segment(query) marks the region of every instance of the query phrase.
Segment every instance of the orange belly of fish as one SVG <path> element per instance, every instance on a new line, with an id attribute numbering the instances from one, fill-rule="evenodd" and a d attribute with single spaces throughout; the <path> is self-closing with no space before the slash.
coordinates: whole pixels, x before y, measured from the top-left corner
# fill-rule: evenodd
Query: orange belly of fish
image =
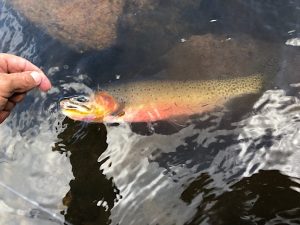
<path id="1" fill-rule="evenodd" d="M 166 120 L 174 118 L 182 118 L 187 117 L 194 114 L 198 114 L 213 110 L 215 107 L 215 105 L 206 104 L 193 106 L 189 105 L 178 105 L 174 103 L 173 105 L 168 104 L 160 105 L 151 104 L 147 106 L 143 105 L 124 108 L 124 115 L 117 117 L 107 117 L 104 122 L 153 122 L 162 120 Z"/>

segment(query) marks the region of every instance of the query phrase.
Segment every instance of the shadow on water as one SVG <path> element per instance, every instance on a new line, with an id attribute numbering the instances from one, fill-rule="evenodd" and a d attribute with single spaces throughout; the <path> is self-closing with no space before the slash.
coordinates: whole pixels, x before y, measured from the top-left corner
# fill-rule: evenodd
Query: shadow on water
<path id="1" fill-rule="evenodd" d="M 69 157 L 72 168 L 74 179 L 70 181 L 70 191 L 66 195 L 63 200 L 64 205 L 68 207 L 64 213 L 66 221 L 67 221 L 73 224 L 108 224 L 109 221 L 110 211 L 114 204 L 118 195 L 118 191 L 114 186 L 112 179 L 108 180 L 99 170 L 101 164 L 97 162 L 98 158 L 107 149 L 106 136 L 107 135 L 105 126 L 100 124 L 84 124 L 77 122 L 70 121 L 69 119 L 65 119 L 63 122 L 67 127 L 63 132 L 58 135 L 58 138 L 62 140 L 54 146 L 53 151 L 57 151 Z"/>
<path id="2" fill-rule="evenodd" d="M 265 171 L 262 170 L 250 177 L 242 179 L 229 187 L 229 189 L 220 195 L 216 195 L 214 190 L 208 186 L 212 180 L 208 174 L 202 174 L 190 184 L 182 194 L 181 198 L 190 204 L 196 196 L 202 193 L 205 204 L 199 205 L 193 220 L 185 224 L 191 225 L 198 224 L 202 224 L 204 221 L 209 224 L 243 224 L 247 225 L 262 224 L 300 224 L 300 209 L 299 205 L 300 197 L 299 191 L 300 185 L 299 179 L 286 176 L 275 170 Z"/>

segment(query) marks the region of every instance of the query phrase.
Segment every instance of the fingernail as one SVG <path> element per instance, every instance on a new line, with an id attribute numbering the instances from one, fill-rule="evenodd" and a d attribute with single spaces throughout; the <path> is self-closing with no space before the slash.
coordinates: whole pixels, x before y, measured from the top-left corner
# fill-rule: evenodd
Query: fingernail
<path id="1" fill-rule="evenodd" d="M 41 74 L 35 71 L 32 71 L 34 72 L 30 72 L 32 73 L 30 74 L 35 81 L 37 86 L 38 85 L 41 83 L 42 79 L 42 78 Z"/>

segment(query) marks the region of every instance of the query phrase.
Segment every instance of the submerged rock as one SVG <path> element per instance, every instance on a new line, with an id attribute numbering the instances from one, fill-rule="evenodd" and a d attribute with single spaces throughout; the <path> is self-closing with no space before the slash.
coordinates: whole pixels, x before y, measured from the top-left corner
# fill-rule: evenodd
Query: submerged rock
<path id="1" fill-rule="evenodd" d="M 179 43 L 164 56 L 162 58 L 162 64 L 167 66 L 165 70 L 167 76 L 171 76 L 176 79 L 213 79 L 217 77 L 222 77 L 226 78 L 231 77 L 247 76 L 253 74 L 261 74 L 275 76 L 279 68 L 279 63 L 280 53 L 278 44 L 273 43 L 251 38 L 252 37 L 246 35 L 230 36 L 206 34 L 207 35 L 196 35 L 192 36 L 183 43 Z"/>
<path id="2" fill-rule="evenodd" d="M 187 28 L 184 28 L 181 17 L 184 12 L 199 5 L 202 0 L 190 0 L 182 3 L 175 0 L 168 0 L 163 2 L 152 0 L 67 0 L 54 0 L 50 1 L 28 0 L 11 0 L 10 3 L 13 7 L 35 25 L 44 30 L 53 37 L 61 41 L 78 50 L 97 49 L 103 49 L 111 46 L 116 43 L 126 44 L 126 48 L 135 48 L 136 43 L 143 49 L 148 48 L 152 49 L 153 42 L 164 42 L 158 46 L 160 50 L 162 45 L 169 45 L 170 36 L 175 36 Z M 133 42 L 133 47 L 129 44 Z"/>
<path id="3" fill-rule="evenodd" d="M 95 49 L 101 49 L 109 46 L 116 40 L 117 21 L 123 10 L 124 0 L 103 0 L 100 2 L 96 0 L 67 0 L 54 0 L 50 1 L 28 0 L 11 0 L 10 2 L 16 10 L 20 11 L 24 16 L 39 27 L 43 28 L 52 36 L 78 49 L 83 50 L 92 48 Z"/>

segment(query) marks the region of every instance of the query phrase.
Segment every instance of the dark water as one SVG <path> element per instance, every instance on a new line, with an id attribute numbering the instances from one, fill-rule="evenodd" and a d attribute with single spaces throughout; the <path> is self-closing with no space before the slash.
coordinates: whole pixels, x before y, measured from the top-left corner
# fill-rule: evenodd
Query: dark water
<path id="1" fill-rule="evenodd" d="M 190 0 L 183 2 L 169 0 L 159 2 L 150 10 L 141 10 L 136 15 L 136 21 L 129 25 L 122 20 L 131 9 L 125 8 L 119 22 L 117 44 L 102 50 L 79 51 L 49 35 L 46 28 L 38 27 L 9 5 L 9 1 L 2 0 L 0 7 L 0 51 L 21 55 L 43 68 L 53 83 L 53 89 L 45 95 L 33 90 L 0 129 L 0 224 L 118 224 L 122 225 L 165 224 L 300 224 L 300 103 L 299 99 L 300 47 L 286 44 L 299 43 L 300 1 L 260 1 L 256 0 L 246 1 Z M 89 93 L 104 84 L 131 79 L 157 78 L 178 79 L 208 79 L 216 77 L 245 76 L 254 73 L 264 73 L 266 78 L 264 91 L 253 99 L 247 98 L 240 99 L 229 107 L 192 118 L 190 124 L 183 127 L 177 124 L 164 123 L 152 124 L 123 124 L 117 125 L 89 124 L 72 121 L 60 114 L 56 103 L 61 97 L 79 93 Z"/>

